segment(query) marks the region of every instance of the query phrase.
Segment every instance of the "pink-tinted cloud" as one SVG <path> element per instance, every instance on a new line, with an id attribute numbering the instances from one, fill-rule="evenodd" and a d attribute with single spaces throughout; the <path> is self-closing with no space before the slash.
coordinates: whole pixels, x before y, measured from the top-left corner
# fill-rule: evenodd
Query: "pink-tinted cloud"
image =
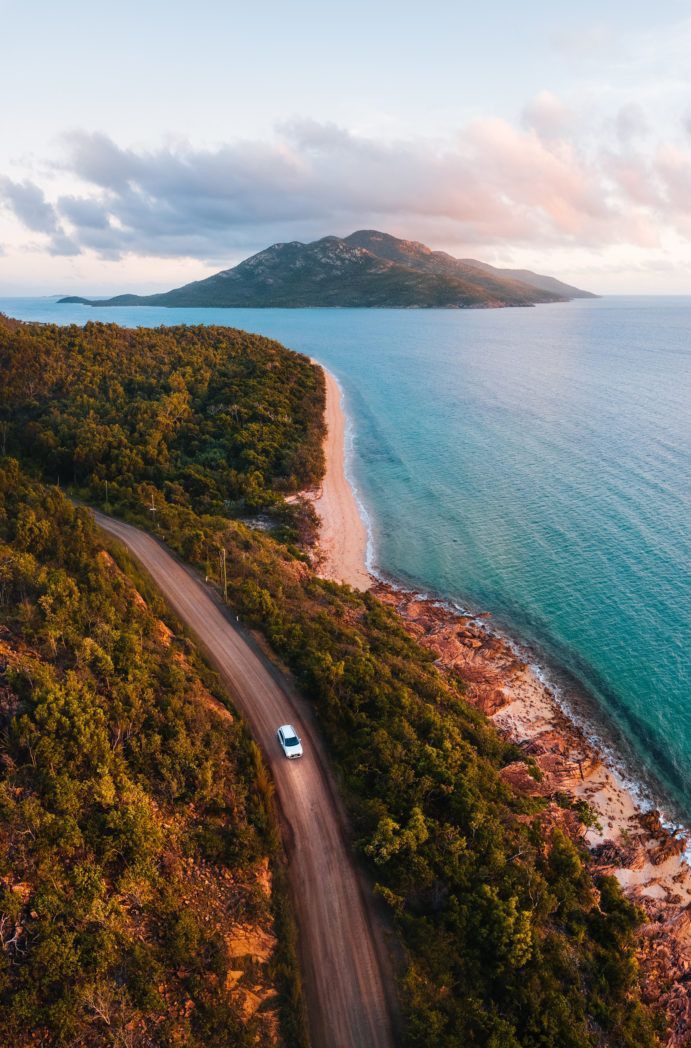
<path id="1" fill-rule="evenodd" d="M 656 171 L 664 192 L 666 205 L 670 213 L 686 216 L 691 215 L 691 153 L 671 145 L 660 148 L 656 158 Z"/>
<path id="2" fill-rule="evenodd" d="M 537 133 L 541 138 L 548 139 L 563 137 L 572 128 L 574 121 L 574 114 L 556 95 L 548 91 L 543 91 L 536 95 L 523 109 L 523 124 Z"/>
<path id="3" fill-rule="evenodd" d="M 273 142 L 236 141 L 208 150 L 180 144 L 147 151 L 124 148 L 103 134 L 73 133 L 65 137 L 61 176 L 69 175 L 80 189 L 49 202 L 42 187 L 31 183 L 5 185 L 5 202 L 28 228 L 46 233 L 54 251 L 92 250 L 105 259 L 130 254 L 220 261 L 278 239 L 305 239 L 368 225 L 454 244 L 601 248 L 626 243 L 649 247 L 668 229 L 687 238 L 691 213 L 691 154 L 687 143 L 648 145 L 649 130 L 643 112 L 626 106 L 610 121 L 608 137 L 599 143 L 587 121 L 545 91 L 525 107 L 520 127 L 498 118 L 477 119 L 451 141 L 377 140 L 331 124 L 299 120 L 280 127 Z"/>

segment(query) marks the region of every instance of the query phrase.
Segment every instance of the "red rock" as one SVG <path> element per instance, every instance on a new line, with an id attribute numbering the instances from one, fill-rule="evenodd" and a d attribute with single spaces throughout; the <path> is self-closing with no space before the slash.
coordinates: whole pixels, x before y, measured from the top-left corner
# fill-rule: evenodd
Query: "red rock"
<path id="1" fill-rule="evenodd" d="M 651 853 L 650 858 L 653 864 L 657 866 L 662 864 L 668 859 L 682 854 L 686 847 L 686 842 L 684 838 L 669 835 L 667 840 Z"/>
<path id="2" fill-rule="evenodd" d="M 542 783 L 537 781 L 530 773 L 526 764 L 520 761 L 516 761 L 508 765 L 501 769 L 500 774 L 501 778 L 515 789 L 517 792 L 531 796 L 544 796 L 548 791 Z"/>
<path id="3" fill-rule="evenodd" d="M 653 836 L 658 836 L 665 832 L 662 827 L 660 820 L 660 813 L 657 809 L 652 811 L 644 812 L 639 814 L 637 820 L 644 829 Z"/>

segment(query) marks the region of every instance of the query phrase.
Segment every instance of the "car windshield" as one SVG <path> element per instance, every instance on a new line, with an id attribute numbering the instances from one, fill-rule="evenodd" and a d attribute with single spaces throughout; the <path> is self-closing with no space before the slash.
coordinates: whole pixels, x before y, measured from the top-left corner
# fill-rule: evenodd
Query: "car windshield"
<path id="1" fill-rule="evenodd" d="M 299 739 L 295 736 L 289 737 L 285 739 L 286 746 L 294 746 L 298 745 Z"/>

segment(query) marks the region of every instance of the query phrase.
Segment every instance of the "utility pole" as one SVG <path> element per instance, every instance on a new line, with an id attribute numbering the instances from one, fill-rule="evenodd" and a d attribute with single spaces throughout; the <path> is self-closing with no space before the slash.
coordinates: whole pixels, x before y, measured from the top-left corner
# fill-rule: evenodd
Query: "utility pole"
<path id="1" fill-rule="evenodd" d="M 155 523 L 156 506 L 155 505 L 153 491 L 151 497 L 151 505 L 148 510 L 152 513 L 152 519 Z"/>
<path id="2" fill-rule="evenodd" d="M 222 559 L 223 581 L 223 586 L 224 602 L 228 603 L 227 602 L 227 583 L 226 560 L 226 549 L 224 546 L 222 549 Z"/>

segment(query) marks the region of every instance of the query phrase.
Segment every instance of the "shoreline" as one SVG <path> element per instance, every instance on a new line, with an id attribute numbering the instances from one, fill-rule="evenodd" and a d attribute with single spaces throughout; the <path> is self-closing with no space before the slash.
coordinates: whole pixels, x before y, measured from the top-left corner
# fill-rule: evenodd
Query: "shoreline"
<path id="1" fill-rule="evenodd" d="M 490 613 L 464 613 L 450 605 L 377 576 L 368 569 L 368 534 L 354 490 L 346 474 L 346 421 L 339 382 L 323 367 L 326 383 L 325 477 L 320 491 L 306 494 L 321 519 L 317 570 L 323 577 L 372 591 L 375 596 L 398 611 L 405 625 L 421 644 L 434 652 L 440 670 L 460 676 L 466 686 L 466 699 L 485 713 L 501 734 L 515 744 L 538 770 L 540 782 L 530 775 L 521 759 L 503 769 L 504 778 L 519 792 L 544 799 L 546 823 L 559 826 L 586 846 L 594 874 L 615 876 L 625 893 L 645 911 L 649 921 L 641 930 L 639 956 L 646 993 L 666 1011 L 670 1029 L 669 1047 L 684 1044 L 691 1028 L 691 1000 L 685 981 L 691 967 L 691 867 L 688 863 L 687 828 L 668 826 L 643 797 L 638 786 L 617 769 L 616 755 L 559 696 L 540 666 L 527 661 L 525 651 L 509 636 L 489 625 Z M 572 806 L 586 804 L 595 816 L 595 825 L 583 826 Z"/>
<path id="2" fill-rule="evenodd" d="M 368 534 L 352 485 L 346 474 L 346 443 L 347 419 L 342 404 L 342 391 L 335 377 L 317 361 L 313 361 L 323 372 L 326 385 L 326 401 L 325 414 L 327 433 L 324 446 L 325 460 L 325 472 L 322 484 L 318 491 L 303 494 L 312 504 L 320 519 L 317 572 L 322 576 L 333 581 L 346 583 L 360 590 L 370 590 L 374 581 L 367 567 Z"/>

